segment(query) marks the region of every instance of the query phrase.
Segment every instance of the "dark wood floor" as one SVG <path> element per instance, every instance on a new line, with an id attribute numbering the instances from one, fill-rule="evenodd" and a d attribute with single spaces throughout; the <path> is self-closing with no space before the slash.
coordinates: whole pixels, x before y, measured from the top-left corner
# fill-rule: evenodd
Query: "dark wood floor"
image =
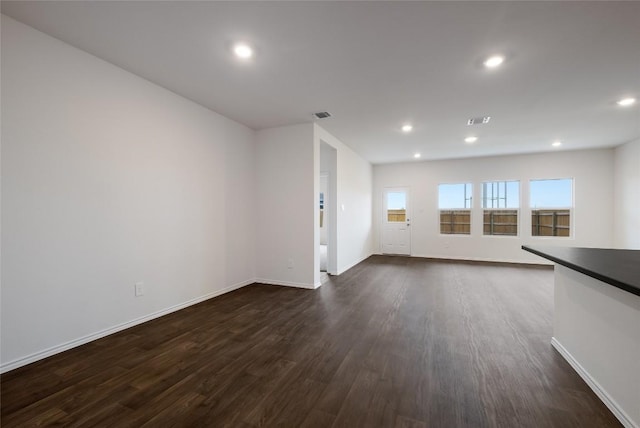
<path id="1" fill-rule="evenodd" d="M 138 427 L 142 426 L 241 427 L 259 426 L 354 427 L 598 427 L 620 426 L 614 417 L 552 347 L 552 270 L 548 269 L 374 256 L 315 291 L 262 285 L 253 285 L 2 375 L 1 407 L 3 428 L 51 425 L 73 426 Z"/>

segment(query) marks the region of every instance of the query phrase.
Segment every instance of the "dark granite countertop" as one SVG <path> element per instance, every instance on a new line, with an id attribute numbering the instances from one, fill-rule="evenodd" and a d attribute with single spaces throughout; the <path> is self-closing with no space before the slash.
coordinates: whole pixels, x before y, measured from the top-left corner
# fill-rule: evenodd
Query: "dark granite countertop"
<path id="1" fill-rule="evenodd" d="M 523 245 L 522 249 L 584 274 L 636 295 L 640 296 L 640 250 L 603 249 L 593 248 L 556 247 L 546 246 L 533 246 Z"/>

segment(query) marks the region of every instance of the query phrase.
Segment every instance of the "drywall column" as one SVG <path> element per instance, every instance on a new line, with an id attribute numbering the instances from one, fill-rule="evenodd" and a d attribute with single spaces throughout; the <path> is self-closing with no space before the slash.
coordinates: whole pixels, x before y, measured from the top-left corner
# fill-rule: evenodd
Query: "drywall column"
<path id="1" fill-rule="evenodd" d="M 614 148 L 614 187 L 613 191 L 614 197 L 614 244 L 616 248 L 627 249 L 640 249 L 640 191 L 640 167 L 640 139 Z"/>
<path id="2" fill-rule="evenodd" d="M 314 270 L 314 244 L 319 233 L 315 219 L 319 220 L 319 214 L 317 209 L 319 182 L 319 155 L 314 148 L 312 123 L 261 130 L 257 132 L 257 155 L 256 176 L 257 198 L 257 262 L 256 273 L 258 282 L 306 288 L 315 288 L 314 274 L 319 270 L 319 264 Z"/>
<path id="3" fill-rule="evenodd" d="M 331 186 L 335 185 L 335 199 L 337 203 L 336 220 L 336 258 L 335 262 L 336 273 L 340 274 L 372 255 L 373 246 L 372 199 L 373 171 L 371 164 L 362 158 L 347 146 L 320 126 L 315 123 L 314 128 L 314 144 L 319 146 L 324 143 L 335 149 L 336 163 L 335 182 Z"/>

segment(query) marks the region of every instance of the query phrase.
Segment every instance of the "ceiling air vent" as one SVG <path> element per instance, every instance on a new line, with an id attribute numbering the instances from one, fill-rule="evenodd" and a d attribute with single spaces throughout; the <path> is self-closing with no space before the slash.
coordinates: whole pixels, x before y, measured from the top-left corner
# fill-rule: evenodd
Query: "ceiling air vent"
<path id="1" fill-rule="evenodd" d="M 314 117 L 318 119 L 322 119 L 326 118 L 331 117 L 331 115 L 330 113 L 325 111 L 326 112 L 318 112 L 313 114 Z"/>
<path id="2" fill-rule="evenodd" d="M 490 121 L 491 117 L 489 116 L 485 116 L 487 117 L 480 117 L 472 118 L 468 120 L 467 125 L 477 125 L 486 124 Z"/>

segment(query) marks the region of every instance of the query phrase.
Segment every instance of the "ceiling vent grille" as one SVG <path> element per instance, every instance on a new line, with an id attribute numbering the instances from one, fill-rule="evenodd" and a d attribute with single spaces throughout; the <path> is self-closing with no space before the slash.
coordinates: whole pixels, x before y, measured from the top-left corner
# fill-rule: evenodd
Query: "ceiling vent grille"
<path id="1" fill-rule="evenodd" d="M 326 118 L 331 117 L 331 115 L 330 113 L 325 111 L 326 112 L 318 112 L 313 114 L 314 117 L 318 119 L 322 119 Z"/>
<path id="2" fill-rule="evenodd" d="M 490 121 L 491 117 L 489 116 L 485 116 L 487 117 L 480 117 L 472 118 L 468 120 L 467 125 L 479 125 L 486 124 Z"/>

